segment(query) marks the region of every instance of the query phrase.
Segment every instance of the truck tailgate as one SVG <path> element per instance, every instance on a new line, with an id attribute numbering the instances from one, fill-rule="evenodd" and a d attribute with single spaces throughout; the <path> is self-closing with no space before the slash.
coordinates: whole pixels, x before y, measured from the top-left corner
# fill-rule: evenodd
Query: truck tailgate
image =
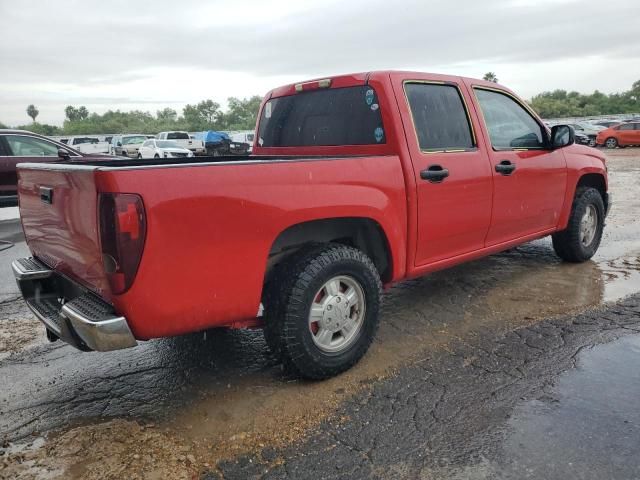
<path id="1" fill-rule="evenodd" d="M 27 242 L 34 255 L 50 267 L 76 281 L 105 298 L 109 298 L 109 286 L 104 273 L 99 237 L 97 211 L 98 195 L 94 180 L 95 168 L 84 166 L 46 166 L 34 164 L 23 164 L 18 170 L 18 188 L 22 223 Z"/>

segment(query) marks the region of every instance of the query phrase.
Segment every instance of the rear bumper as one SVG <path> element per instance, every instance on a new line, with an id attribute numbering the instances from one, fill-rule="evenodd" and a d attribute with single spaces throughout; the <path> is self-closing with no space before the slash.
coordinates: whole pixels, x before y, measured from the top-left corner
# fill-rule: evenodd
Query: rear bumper
<path id="1" fill-rule="evenodd" d="M 12 266 L 17 283 L 28 306 L 46 327 L 50 339 L 58 338 L 81 350 L 107 351 L 133 347 L 137 342 L 128 325 L 126 318 L 115 314 L 112 307 L 101 299 L 48 267 L 34 258 L 23 258 L 13 262 Z"/>

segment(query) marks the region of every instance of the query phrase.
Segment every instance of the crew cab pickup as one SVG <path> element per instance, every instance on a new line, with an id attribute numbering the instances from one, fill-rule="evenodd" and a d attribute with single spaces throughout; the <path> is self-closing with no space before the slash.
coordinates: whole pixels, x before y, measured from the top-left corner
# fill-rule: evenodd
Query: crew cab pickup
<path id="1" fill-rule="evenodd" d="M 384 71 L 332 77 L 280 87 L 269 92 L 261 104 L 252 156 L 87 162 L 19 165 L 19 198 L 23 227 L 32 257 L 15 261 L 13 269 L 26 301 L 47 328 L 49 339 L 61 339 L 84 350 L 108 350 L 131 347 L 139 341 L 220 327 L 240 328 L 263 327 L 267 344 L 293 371 L 307 378 L 326 378 L 349 368 L 363 356 L 375 335 L 380 313 L 382 288 L 390 284 L 489 255 L 551 234 L 555 251 L 564 261 L 581 262 L 593 256 L 599 246 L 610 201 L 605 158 L 598 150 L 574 144 L 573 129 L 563 124 L 548 130 L 528 105 L 505 87 L 476 79 L 411 72 Z"/>

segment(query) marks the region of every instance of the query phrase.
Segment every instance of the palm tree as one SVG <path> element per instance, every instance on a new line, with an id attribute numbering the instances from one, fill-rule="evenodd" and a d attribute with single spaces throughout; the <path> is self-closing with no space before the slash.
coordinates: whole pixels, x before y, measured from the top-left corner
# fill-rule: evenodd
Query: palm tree
<path id="1" fill-rule="evenodd" d="M 27 107 L 26 112 L 27 113 L 29 117 L 31 117 L 35 124 L 36 118 L 39 114 L 39 110 L 32 104 Z"/>
<path id="2" fill-rule="evenodd" d="M 492 82 L 497 83 L 498 81 L 498 79 L 495 73 L 493 72 L 488 72 L 483 76 L 483 80 Z"/>

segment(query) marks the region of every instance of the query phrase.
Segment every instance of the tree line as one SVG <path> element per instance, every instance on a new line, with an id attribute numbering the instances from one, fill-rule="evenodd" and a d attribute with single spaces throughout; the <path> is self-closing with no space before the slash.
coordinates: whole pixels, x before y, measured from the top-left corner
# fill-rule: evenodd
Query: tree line
<path id="1" fill-rule="evenodd" d="M 226 111 L 222 110 L 220 104 L 209 99 L 193 105 L 189 104 L 184 107 L 181 114 L 169 107 L 154 113 L 137 110 L 127 112 L 110 110 L 103 114 L 89 112 L 85 106 L 75 107 L 70 105 L 65 108 L 65 120 L 62 127 L 40 123 L 36 121 L 39 111 L 34 105 L 28 105 L 26 112 L 34 122 L 17 127 L 46 135 L 94 134 L 121 133 L 138 133 L 153 134 L 160 131 L 175 130 L 197 131 L 214 130 L 253 130 L 262 97 L 254 96 L 244 99 L 229 97 Z M 543 118 L 575 117 L 633 113 L 640 113 L 640 80 L 634 82 L 630 90 L 619 93 L 605 94 L 597 90 L 590 94 L 583 94 L 575 91 L 557 90 L 544 92 L 534 96 L 528 103 Z M 499 82 L 496 74 L 488 71 L 483 78 L 488 81 Z M 0 128 L 6 128 L 0 121 Z"/>
<path id="2" fill-rule="evenodd" d="M 16 127 L 45 135 L 67 135 L 90 134 L 133 133 L 154 134 L 161 131 L 179 130 L 190 131 L 222 130 L 226 131 L 243 130 L 254 130 L 257 114 L 262 98 L 258 96 L 242 99 L 229 97 L 226 111 L 218 103 L 208 99 L 192 105 L 187 103 L 180 115 L 175 109 L 169 108 L 158 110 L 154 115 L 150 112 L 137 110 L 131 111 L 110 110 L 102 114 L 91 112 L 84 106 L 76 107 L 70 105 L 65 108 L 65 119 L 62 127 L 40 123 L 36 121 L 39 111 L 34 105 L 27 106 L 27 114 L 32 118 L 33 123 Z M 1 122 L 0 128 L 7 128 Z"/>

